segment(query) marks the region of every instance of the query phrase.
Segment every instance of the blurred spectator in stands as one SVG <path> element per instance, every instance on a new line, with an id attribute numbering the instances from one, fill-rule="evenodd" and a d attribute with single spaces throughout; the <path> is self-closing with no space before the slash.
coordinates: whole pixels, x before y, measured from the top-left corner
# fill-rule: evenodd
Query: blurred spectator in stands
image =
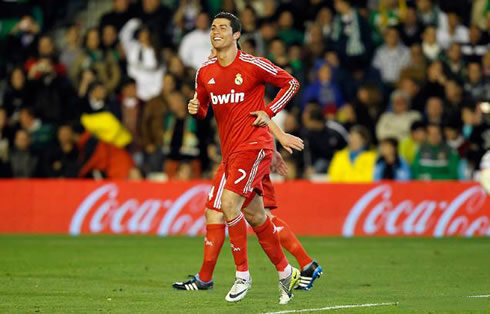
<path id="1" fill-rule="evenodd" d="M 420 148 L 416 155 L 412 168 L 412 174 L 414 179 L 419 180 L 454 180 L 458 179 L 459 158 L 455 151 L 443 141 L 442 131 L 440 125 L 431 124 L 427 126 L 427 140 Z"/>
<path id="2" fill-rule="evenodd" d="M 490 77 L 490 50 L 488 50 L 482 58 L 482 60 L 483 76 L 486 78 L 484 79 L 489 79 Z"/>
<path id="3" fill-rule="evenodd" d="M 267 57 L 270 60 L 274 63 L 279 65 L 280 64 L 287 64 L 288 59 L 287 54 L 287 48 L 284 42 L 279 38 L 275 38 L 270 42 L 269 49 L 269 53 Z"/>
<path id="4" fill-rule="evenodd" d="M 57 135 L 57 142 L 56 146 L 49 150 L 47 150 L 42 159 L 42 171 L 44 176 L 49 177 L 74 178 L 78 176 L 79 165 L 78 164 L 78 150 L 75 144 L 72 127 L 69 125 L 62 125 L 58 128 Z"/>
<path id="5" fill-rule="evenodd" d="M 469 162 L 469 166 L 473 169 L 477 168 L 484 153 L 490 149 L 490 126 L 483 118 L 480 106 L 474 103 L 466 103 L 461 110 L 461 119 L 463 122 L 462 132 L 464 137 L 469 143 L 469 147 L 466 156 Z"/>
<path id="6" fill-rule="evenodd" d="M 400 156 L 406 160 L 411 166 L 415 158 L 417 152 L 421 144 L 425 142 L 426 138 L 426 124 L 419 120 L 412 123 L 410 130 L 410 135 L 401 141 L 399 147 L 399 152 Z"/>
<path id="7" fill-rule="evenodd" d="M 9 157 L 11 168 L 11 173 L 14 178 L 28 178 L 36 176 L 37 169 L 38 163 L 38 158 L 30 149 L 30 145 L 31 141 L 29 133 L 25 130 L 21 129 L 16 131 L 14 145 Z"/>
<path id="8" fill-rule="evenodd" d="M 256 48 L 257 49 L 256 43 L 254 39 L 250 38 L 251 39 L 244 40 L 240 40 L 241 50 L 246 53 L 251 55 L 258 56 L 257 52 Z"/>
<path id="9" fill-rule="evenodd" d="M 374 181 L 383 180 L 389 180 L 404 181 L 409 180 L 411 176 L 410 172 L 410 168 L 407 162 L 403 158 L 398 155 L 398 140 L 395 138 L 386 138 L 380 142 L 379 147 L 379 154 L 374 171 Z"/>
<path id="10" fill-rule="evenodd" d="M 412 46 L 412 45 L 420 42 L 423 30 L 423 27 L 419 21 L 417 17 L 416 9 L 412 6 L 407 6 L 404 19 L 402 19 L 402 23 L 398 25 L 401 41 L 408 47 Z"/>
<path id="11" fill-rule="evenodd" d="M 78 107 L 79 113 L 94 113 L 108 110 L 109 107 L 107 101 L 107 90 L 103 82 L 97 80 L 93 80 L 88 86 L 86 90 L 86 94 L 79 98 L 79 102 Z"/>
<path id="12" fill-rule="evenodd" d="M 376 134 L 379 141 L 385 138 L 392 137 L 396 138 L 401 141 L 401 140 L 409 135 L 410 131 L 410 127 L 414 121 L 420 120 L 421 116 L 419 112 L 410 109 L 410 99 L 407 93 L 400 90 L 395 90 L 391 95 L 392 111 L 386 112 L 381 115 L 376 127 Z"/>
<path id="13" fill-rule="evenodd" d="M 67 27 L 65 33 L 63 45 L 60 50 L 60 62 L 66 67 L 67 73 L 71 73 L 76 70 L 74 70 L 74 66 L 77 58 L 82 52 L 80 45 L 80 26 L 77 24 L 72 24 Z"/>
<path id="14" fill-rule="evenodd" d="M 324 5 L 317 11 L 315 11 L 316 14 L 315 18 L 314 23 L 320 27 L 322 34 L 324 39 L 329 39 L 332 34 L 333 30 L 333 21 L 334 15 L 330 7 Z"/>
<path id="15" fill-rule="evenodd" d="M 79 177 L 95 177 L 111 179 L 141 179 L 141 174 L 137 168 L 135 167 L 130 155 L 126 150 L 100 140 L 90 134 L 91 133 L 86 132 L 82 134 L 76 133 L 75 138 L 77 142 L 77 147 L 80 153 L 79 159 L 80 167 L 78 174 Z"/>
<path id="16" fill-rule="evenodd" d="M 36 55 L 37 43 L 39 37 L 40 27 L 33 17 L 29 15 L 26 15 L 21 18 L 18 23 L 14 26 L 6 40 L 5 48 L 7 48 L 6 57 L 10 64 L 17 64 L 25 62 L 30 56 Z"/>
<path id="17" fill-rule="evenodd" d="M 257 14 L 254 9 L 251 5 L 247 5 L 240 13 L 240 18 L 242 25 L 242 30 L 240 40 L 242 44 L 242 49 L 244 41 L 253 40 L 255 43 L 256 55 L 261 56 L 265 56 L 265 44 L 262 36 L 258 28 Z"/>
<path id="18" fill-rule="evenodd" d="M 103 29 L 105 26 L 110 25 L 114 26 L 118 33 L 127 21 L 132 17 L 132 13 L 129 8 L 130 0 L 113 0 L 113 5 L 112 10 L 106 13 L 101 17 L 99 25 L 100 29 Z"/>
<path id="19" fill-rule="evenodd" d="M 58 61 L 58 57 L 53 40 L 51 37 L 44 35 L 39 38 L 37 52 L 35 56 L 31 56 L 25 63 L 25 68 L 27 72 L 30 79 L 39 78 L 43 73 L 42 69 L 39 69 L 44 65 L 39 65 L 41 58 L 50 58 L 53 62 L 54 71 L 59 75 L 64 76 L 66 73 L 66 69 L 64 65 Z"/>
<path id="20" fill-rule="evenodd" d="M 202 12 L 202 8 L 199 0 L 184 0 L 178 2 L 178 6 L 174 12 L 173 17 L 174 28 L 173 33 L 173 39 L 180 38 L 182 34 L 186 35 L 185 34 L 191 31 L 196 27 L 198 15 Z"/>
<path id="21" fill-rule="evenodd" d="M 459 114 L 459 111 L 467 100 L 465 99 L 462 86 L 460 86 L 458 82 L 454 80 L 448 80 L 445 86 L 445 112 L 449 118 L 453 118 L 455 116 Z"/>
<path id="22" fill-rule="evenodd" d="M 111 92 L 115 90 L 119 83 L 121 78 L 121 70 L 117 61 L 112 54 L 105 54 L 101 48 L 99 30 L 96 28 L 92 28 L 86 31 L 83 46 L 83 51 L 77 58 L 73 67 L 73 70 L 71 74 L 72 80 L 77 84 L 82 71 L 88 68 L 94 69 L 97 78 L 105 84 L 107 89 Z"/>
<path id="23" fill-rule="evenodd" d="M 373 32 L 376 42 L 381 43 L 383 39 L 382 40 L 382 36 L 385 32 L 388 27 L 392 27 L 398 24 L 406 14 L 406 0 L 380 0 L 377 10 L 372 10 L 369 17 L 369 20 L 374 32 Z"/>
<path id="24" fill-rule="evenodd" d="M 442 99 L 438 97 L 433 96 L 428 99 L 426 104 L 424 120 L 425 120 L 427 124 L 437 124 L 441 125 L 445 122 L 444 119 L 444 105 Z"/>
<path id="25" fill-rule="evenodd" d="M 179 81 L 184 82 L 188 79 L 185 66 L 182 60 L 176 55 L 171 55 L 168 60 L 167 65 L 168 69 L 168 73 L 170 73 Z M 194 79 L 193 76 L 192 79 Z"/>
<path id="26" fill-rule="evenodd" d="M 447 57 L 444 64 L 444 71 L 447 75 L 449 79 L 452 79 L 458 81 L 462 81 L 464 76 L 463 74 L 465 70 L 465 64 L 461 52 L 461 46 L 457 43 L 452 43 L 447 50 Z"/>
<path id="27" fill-rule="evenodd" d="M 73 104 L 74 96 L 74 90 L 69 80 L 63 75 L 58 75 L 55 68 L 52 58 L 46 57 L 41 57 L 37 63 L 30 70 L 29 77 L 33 95 L 35 95 L 29 105 L 33 107 L 35 113 L 43 122 L 48 123 L 58 124 L 73 118 L 74 112 Z"/>
<path id="28" fill-rule="evenodd" d="M 316 76 L 317 76 L 313 82 L 307 86 L 303 94 L 302 107 L 304 109 L 307 103 L 313 100 L 316 100 L 324 111 L 328 110 L 331 107 L 337 109 L 344 105 L 344 100 L 342 94 L 341 88 L 337 82 L 333 81 L 332 76 L 332 71 L 330 66 L 326 63 L 319 68 Z"/>
<path id="29" fill-rule="evenodd" d="M 470 26 L 469 33 L 469 41 L 462 44 L 462 53 L 466 61 L 471 62 L 480 62 L 482 57 L 489 49 L 489 44 L 490 38 L 486 32 L 486 36 L 483 35 L 481 29 L 474 24 Z"/>
<path id="30" fill-rule="evenodd" d="M 193 68 L 196 70 L 200 67 L 203 62 L 207 61 L 211 48 L 209 22 L 209 18 L 206 12 L 201 12 L 197 17 L 195 25 L 196 29 L 188 33 L 184 36 L 180 45 L 178 53 L 185 65 Z"/>
<path id="31" fill-rule="evenodd" d="M 9 160 L 9 153 L 13 139 L 13 131 L 8 125 L 8 117 L 7 112 L 4 107 L 0 107 L 0 178 L 11 177 L 11 172 Z"/>
<path id="32" fill-rule="evenodd" d="M 295 28 L 295 19 L 293 13 L 289 10 L 284 10 L 279 14 L 278 21 L 278 26 L 279 30 L 277 36 L 288 46 L 295 44 L 302 44 L 304 41 L 304 36 L 302 32 Z"/>
<path id="33" fill-rule="evenodd" d="M 480 63 L 473 62 L 468 64 L 467 69 L 467 78 L 466 82 L 464 86 L 464 91 L 470 95 L 474 100 L 479 101 L 490 100 L 490 81 L 488 78 L 484 81 L 482 78 L 482 73 Z"/>
<path id="34" fill-rule="evenodd" d="M 472 2 L 471 23 L 475 25 L 476 25 L 482 29 L 485 29 L 488 25 L 488 18 L 487 20 L 488 14 L 488 0 L 474 0 Z"/>
<path id="35" fill-rule="evenodd" d="M 320 24 L 311 24 L 307 29 L 305 36 L 305 41 L 303 47 L 305 60 L 307 60 L 312 63 L 323 56 L 326 46 L 324 37 L 322 31 Z"/>
<path id="36" fill-rule="evenodd" d="M 29 133 L 30 137 L 30 146 L 33 152 L 38 153 L 51 148 L 54 143 L 55 135 L 55 128 L 50 124 L 46 124 L 42 122 L 39 118 L 37 118 L 32 108 L 28 107 L 20 109 L 19 116 L 19 124 L 21 128 Z"/>
<path id="37" fill-rule="evenodd" d="M 448 145 L 457 152 L 460 158 L 465 158 L 467 152 L 469 147 L 469 142 L 463 137 L 460 122 L 453 119 L 454 120 L 448 122 L 444 124 L 444 136 Z"/>
<path id="38" fill-rule="evenodd" d="M 449 12 L 447 15 L 448 24 L 448 28 L 439 27 L 437 30 L 437 40 L 439 44 L 443 49 L 447 49 L 452 43 L 457 43 L 461 44 L 463 43 L 467 43 L 469 39 L 469 35 L 468 28 L 460 23 L 460 18 L 456 12 Z"/>
<path id="39" fill-rule="evenodd" d="M 442 11 L 440 9 L 437 5 L 435 5 L 433 0 L 416 0 L 417 14 L 419 19 L 425 26 L 432 25 L 439 28 L 447 28 L 448 26 L 447 15 Z"/>
<path id="40" fill-rule="evenodd" d="M 7 87 L 3 96 L 3 106 L 7 113 L 8 119 L 10 122 L 12 124 L 18 121 L 18 117 L 20 108 L 30 105 L 30 101 L 34 96 L 31 85 L 27 79 L 26 81 L 26 75 L 21 67 L 15 67 L 10 73 Z"/>
<path id="41" fill-rule="evenodd" d="M 324 113 L 319 104 L 310 102 L 306 107 L 302 116 L 304 129 L 303 131 L 305 143 L 305 162 L 308 173 L 325 173 L 335 152 L 346 147 L 346 138 L 343 137 L 348 133 L 340 124 L 332 120 L 326 121 Z"/>
<path id="42" fill-rule="evenodd" d="M 411 102 L 411 108 L 420 112 L 423 113 L 425 109 L 425 100 L 421 91 L 420 83 L 412 77 L 408 76 L 405 76 L 400 78 L 398 82 L 398 89 L 405 91 L 409 95 Z"/>
<path id="43" fill-rule="evenodd" d="M 141 21 L 137 19 L 131 19 L 123 28 L 120 33 L 120 40 L 126 53 L 128 66 L 127 71 L 129 76 L 136 80 L 138 97 L 146 102 L 153 97 L 157 96 L 160 92 L 162 87 L 162 81 L 164 70 L 160 48 L 156 34 L 152 33 L 148 27 L 144 25 L 142 26 Z M 138 29 L 137 40 L 133 37 Z M 149 2 L 147 0 L 143 3 Z"/>
<path id="44" fill-rule="evenodd" d="M 443 66 L 441 61 L 433 61 L 429 66 L 427 70 L 427 75 L 425 84 L 422 89 L 421 93 L 422 93 L 424 99 L 427 99 L 432 96 L 443 98 L 445 95 L 445 86 L 447 82 L 447 78 L 443 70 Z"/>
<path id="45" fill-rule="evenodd" d="M 395 27 L 387 27 L 384 32 L 384 44 L 377 48 L 373 61 L 373 66 L 377 68 L 380 72 L 384 82 L 391 86 L 395 84 L 399 78 L 400 72 L 402 69 L 409 65 L 410 61 L 410 53 L 407 47 L 400 43 L 398 31 Z"/>
<path id="46" fill-rule="evenodd" d="M 165 172 L 169 178 L 175 177 L 180 162 L 185 161 L 190 162 L 192 167 L 192 177 L 199 178 L 201 171 L 201 166 L 198 158 L 199 154 L 199 143 L 196 135 L 197 129 L 197 121 L 187 114 L 187 101 L 181 93 L 177 91 L 173 91 L 168 96 L 168 111 L 165 117 L 164 128 L 164 152 L 166 156 L 165 167 Z"/>
<path id="47" fill-rule="evenodd" d="M 259 29 L 261 37 L 263 38 L 265 51 L 264 49 L 264 57 L 268 53 L 268 49 L 270 44 L 273 39 L 277 38 L 277 33 L 278 31 L 277 24 L 274 20 L 270 19 L 266 19 L 261 22 L 260 29 Z"/>
<path id="48" fill-rule="evenodd" d="M 439 44 L 436 39 L 436 31 L 437 31 L 435 27 L 430 25 L 425 28 L 425 29 L 422 35 L 422 49 L 425 56 L 429 61 L 433 61 L 437 60 L 442 50 Z"/>
<path id="49" fill-rule="evenodd" d="M 334 4 L 335 8 L 338 13 L 335 17 L 334 21 L 333 32 L 331 38 L 333 41 L 335 49 L 340 59 L 342 65 L 350 69 L 363 68 L 370 63 L 373 51 L 373 45 L 371 36 L 372 32 L 368 22 L 358 12 L 352 5 L 352 0 L 335 0 Z"/>
<path id="50" fill-rule="evenodd" d="M 156 40 L 164 47 L 172 47 L 171 29 L 173 12 L 166 6 L 162 4 L 160 0 L 142 0 L 141 5 L 137 5 L 137 8 L 135 9 L 136 15 L 147 26 L 149 33 L 155 33 L 157 36 Z"/>
<path id="51" fill-rule="evenodd" d="M 427 66 L 426 59 L 423 52 L 421 44 L 413 44 L 410 48 L 410 64 L 403 69 L 400 74 L 400 77 L 405 77 L 407 76 L 411 77 L 419 82 L 422 82 L 426 80 L 426 74 Z"/>
<path id="52" fill-rule="evenodd" d="M 103 52 L 104 58 L 110 58 L 117 62 L 119 66 L 120 71 L 122 72 L 121 65 L 123 60 L 124 52 L 119 42 L 118 33 L 114 25 L 109 24 L 104 26 L 101 30 L 102 37 L 101 44 L 101 48 Z"/>
<path id="53" fill-rule="evenodd" d="M 344 149 L 335 153 L 329 167 L 328 174 L 330 182 L 369 182 L 373 181 L 373 177 L 376 160 L 376 153 L 369 150 L 370 141 L 369 132 L 367 129 L 362 126 L 353 126 L 350 131 L 347 148 Z"/>

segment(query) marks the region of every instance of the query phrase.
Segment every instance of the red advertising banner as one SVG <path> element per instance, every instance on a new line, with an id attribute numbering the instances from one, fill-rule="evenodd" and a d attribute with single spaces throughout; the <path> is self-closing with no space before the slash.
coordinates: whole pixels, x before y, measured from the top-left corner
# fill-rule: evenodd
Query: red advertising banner
<path id="1" fill-rule="evenodd" d="M 297 234 L 302 235 L 385 236 L 490 236 L 490 198 L 477 183 L 443 182 L 427 182 L 356 184 L 334 184 L 297 181 L 275 184 L 279 208 L 274 212 L 286 221 Z M 75 235 L 104 233 L 115 234 L 146 234 L 167 235 L 180 234 L 191 235 L 202 234 L 205 228 L 204 207 L 211 183 L 203 181 L 160 183 L 148 182 L 64 180 L 0 180 L 0 233 L 62 233 Z"/>

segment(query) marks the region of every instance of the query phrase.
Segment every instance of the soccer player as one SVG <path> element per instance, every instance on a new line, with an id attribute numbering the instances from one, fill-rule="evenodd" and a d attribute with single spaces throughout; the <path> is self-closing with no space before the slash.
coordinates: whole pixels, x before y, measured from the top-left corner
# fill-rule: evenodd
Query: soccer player
<path id="1" fill-rule="evenodd" d="M 202 265 L 198 274 L 185 282 L 176 282 L 172 285 L 175 289 L 191 291 L 196 290 L 208 290 L 213 288 L 214 284 L 212 280 L 213 272 L 225 238 L 225 221 L 219 206 L 220 201 L 215 191 L 219 190 L 224 176 L 224 171 L 222 163 L 218 168 L 206 206 L 205 214 L 206 220 L 206 233 L 204 243 L 204 256 Z M 293 255 L 298 262 L 302 270 L 300 283 L 296 289 L 309 290 L 313 287 L 313 282 L 322 275 L 322 267 L 308 255 L 301 244 L 287 224 L 278 217 L 272 214 L 271 210 L 277 208 L 274 189 L 268 176 L 263 183 L 263 190 L 264 205 L 267 215 L 278 229 L 281 246 Z M 284 176 L 287 174 L 287 166 L 279 153 L 275 150 L 271 167 L 271 171 L 276 172 Z"/>
<path id="2" fill-rule="evenodd" d="M 215 16 L 211 29 L 211 42 L 218 56 L 205 62 L 196 73 L 195 97 L 188 104 L 189 113 L 200 120 L 206 116 L 210 100 L 213 107 L 222 149 L 225 178 L 221 187 L 216 193 L 220 193 L 220 206 L 225 218 L 229 233 L 230 241 L 236 269 L 235 283 L 225 298 L 228 302 L 235 302 L 243 299 L 251 285 L 251 279 L 248 267 L 246 223 L 241 208 L 245 211 L 264 251 L 278 271 L 281 291 L 279 304 L 287 304 L 292 297 L 292 291 L 299 281 L 301 272 L 290 265 L 280 245 L 277 230 L 265 212 L 262 198 L 263 182 L 269 173 L 273 150 L 273 139 L 269 129 L 270 119 L 285 106 L 298 90 L 299 84 L 295 78 L 265 59 L 253 57 L 237 49 L 237 41 L 240 36 L 241 26 L 239 20 L 232 14 L 222 12 Z M 264 109 L 264 92 L 266 82 L 282 88 L 273 101 Z"/>

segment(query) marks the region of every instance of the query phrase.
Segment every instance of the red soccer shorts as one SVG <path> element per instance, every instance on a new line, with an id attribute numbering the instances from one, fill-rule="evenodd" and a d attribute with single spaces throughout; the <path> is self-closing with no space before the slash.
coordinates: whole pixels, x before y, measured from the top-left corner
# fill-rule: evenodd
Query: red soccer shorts
<path id="1" fill-rule="evenodd" d="M 275 193 L 269 174 L 270 164 L 273 153 L 267 150 L 263 150 L 264 157 L 259 161 L 259 151 L 245 151 L 234 155 L 243 155 L 239 158 L 233 160 L 233 154 L 229 159 L 235 166 L 230 167 L 230 163 L 227 163 L 229 176 L 231 175 L 231 179 L 227 180 L 227 176 L 225 172 L 225 165 L 223 162 L 220 164 L 214 177 L 212 187 L 206 204 L 206 208 L 221 211 L 221 197 L 224 189 L 226 188 L 247 198 L 244 204 L 244 208 L 251 201 L 257 192 L 263 196 L 264 207 L 271 209 L 277 208 Z M 257 169 L 251 173 L 254 177 L 250 178 L 250 172 L 244 169 L 254 170 L 253 168 Z M 250 164 L 249 168 L 239 167 L 239 165 Z M 247 186 L 247 191 L 251 188 L 252 192 L 244 193 L 243 192 Z M 236 173 L 233 177 L 233 168 Z M 243 170 L 246 174 L 244 177 Z M 250 180 L 251 183 L 247 185 Z"/>

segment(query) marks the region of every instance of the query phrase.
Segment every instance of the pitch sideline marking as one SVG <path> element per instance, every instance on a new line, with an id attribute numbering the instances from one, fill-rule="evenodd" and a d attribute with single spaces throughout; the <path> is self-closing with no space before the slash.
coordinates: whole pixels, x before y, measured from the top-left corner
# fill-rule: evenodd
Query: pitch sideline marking
<path id="1" fill-rule="evenodd" d="M 490 296 L 490 294 L 486 294 L 488 295 L 479 295 L 469 296 L 465 296 L 468 298 L 489 298 Z"/>
<path id="2" fill-rule="evenodd" d="M 347 305 L 343 305 L 329 306 L 321 308 L 303 309 L 293 310 L 289 310 L 273 312 L 268 312 L 262 314 L 280 314 L 289 313 L 310 312 L 317 311 L 332 310 L 339 309 L 352 308 L 356 308 L 367 307 L 396 305 L 399 303 L 397 302 L 392 302 L 388 303 L 373 303 L 361 304 Z"/>

